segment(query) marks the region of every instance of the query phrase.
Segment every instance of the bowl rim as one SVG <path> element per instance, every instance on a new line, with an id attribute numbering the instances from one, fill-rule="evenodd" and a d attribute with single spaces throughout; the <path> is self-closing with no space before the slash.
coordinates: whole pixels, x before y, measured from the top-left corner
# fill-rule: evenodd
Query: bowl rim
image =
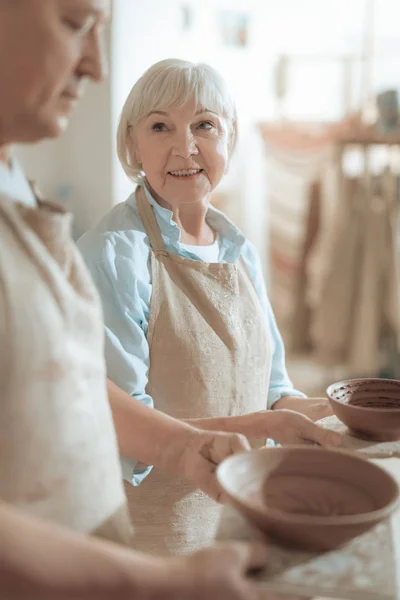
<path id="1" fill-rule="evenodd" d="M 285 446 L 266 446 L 261 448 L 235 454 L 223 460 L 217 467 L 216 472 L 217 480 L 226 494 L 236 503 L 251 509 L 259 515 L 273 519 L 292 525 L 335 527 L 343 525 L 355 525 L 384 520 L 390 516 L 400 505 L 400 485 L 391 473 L 367 459 L 345 449 L 337 448 L 328 448 L 316 446 L 296 445 L 289 445 Z M 368 464 L 372 469 L 377 470 L 391 482 L 394 492 L 393 499 L 385 506 L 376 510 L 364 513 L 359 513 L 354 515 L 318 516 L 290 513 L 271 508 L 261 510 L 257 502 L 242 499 L 238 494 L 228 489 L 223 482 L 224 471 L 233 463 L 240 458 L 252 454 L 279 451 L 283 450 L 305 450 L 311 452 L 333 453 L 345 456 L 357 462 L 361 461 Z"/>
<path id="2" fill-rule="evenodd" d="M 352 410 L 360 412 L 387 414 L 400 414 L 400 408 L 387 408 L 365 407 L 348 404 L 331 396 L 331 391 L 336 388 L 354 383 L 365 382 L 388 382 L 397 383 L 399 386 L 399 393 L 400 391 L 400 380 L 377 378 L 353 378 L 339 381 L 328 386 L 326 390 L 326 395 L 329 401 L 338 404 L 338 405 L 348 407 Z M 393 428 L 398 427 L 394 425 Z"/>

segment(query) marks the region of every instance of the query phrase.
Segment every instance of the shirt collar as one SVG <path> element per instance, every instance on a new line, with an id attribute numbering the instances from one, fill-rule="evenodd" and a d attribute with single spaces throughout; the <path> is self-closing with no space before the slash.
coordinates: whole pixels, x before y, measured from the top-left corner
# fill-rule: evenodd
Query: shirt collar
<path id="1" fill-rule="evenodd" d="M 231 263 L 236 262 L 240 255 L 242 247 L 245 242 L 245 237 L 237 227 L 220 211 L 210 205 L 207 212 L 206 218 L 211 227 L 216 231 L 219 237 L 221 247 L 220 256 L 221 261 Z M 186 251 L 180 246 L 181 230 L 173 219 L 173 212 L 161 206 L 157 202 L 146 185 L 144 185 L 146 197 L 153 209 L 165 244 L 178 253 L 182 255 L 186 255 L 191 259 L 192 253 Z M 135 206 L 135 193 L 128 199 L 128 203 Z"/>

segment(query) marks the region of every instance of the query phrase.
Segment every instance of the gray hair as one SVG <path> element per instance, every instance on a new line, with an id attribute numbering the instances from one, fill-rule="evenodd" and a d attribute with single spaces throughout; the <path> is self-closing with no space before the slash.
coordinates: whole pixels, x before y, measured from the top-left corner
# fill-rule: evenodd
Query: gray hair
<path id="1" fill-rule="evenodd" d="M 228 147 L 230 156 L 234 149 L 237 137 L 237 116 L 235 104 L 228 91 L 226 83 L 219 73 L 212 67 L 203 63 L 193 63 L 177 59 L 166 59 L 155 64 L 146 71 L 134 85 L 122 109 L 117 132 L 117 150 L 120 162 L 127 176 L 137 183 L 141 183 L 144 179 L 141 166 L 135 158 L 134 145 L 134 132 L 137 125 L 142 118 L 150 112 L 173 106 L 183 106 L 188 102 L 194 99 L 197 105 L 215 112 L 226 120 L 228 128 Z"/>

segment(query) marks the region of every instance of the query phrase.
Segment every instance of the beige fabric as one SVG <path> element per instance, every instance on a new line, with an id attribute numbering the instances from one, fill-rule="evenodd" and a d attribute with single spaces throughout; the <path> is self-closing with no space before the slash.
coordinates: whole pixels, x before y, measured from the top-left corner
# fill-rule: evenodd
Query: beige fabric
<path id="1" fill-rule="evenodd" d="M 384 189 L 378 194 L 369 195 L 361 181 L 344 179 L 338 215 L 331 226 L 331 241 L 324 271 L 320 273 L 318 294 L 314 286 L 314 309 L 311 333 L 316 353 L 319 359 L 327 364 L 345 363 L 355 374 L 368 375 L 375 374 L 383 362 L 382 345 L 389 335 L 397 341 L 399 337 L 398 298 L 398 281 L 395 244 L 395 215 L 389 196 Z"/>
<path id="2" fill-rule="evenodd" d="M 103 537 L 131 544 L 131 529 L 122 484 L 115 436 L 105 388 L 105 369 L 103 357 L 103 330 L 99 300 L 81 259 L 69 235 L 71 217 L 50 204 L 40 203 L 37 209 L 28 208 L 1 196 L 0 202 L 0 364 L 1 400 L 0 429 L 0 498 L 31 514 L 85 533 L 96 532 Z"/>
<path id="3" fill-rule="evenodd" d="M 306 131 L 295 124 L 284 124 L 271 127 L 262 123 L 261 128 L 266 150 L 266 175 L 268 183 L 268 239 L 270 279 L 269 291 L 274 313 L 287 350 L 294 352 L 303 352 L 309 349 L 310 344 L 309 329 L 309 310 L 304 296 L 308 286 L 307 276 L 305 268 L 308 260 L 308 254 L 316 237 L 319 225 L 319 181 L 332 160 L 333 149 L 331 129 L 320 125 L 313 131 L 308 126 Z"/>
<path id="4" fill-rule="evenodd" d="M 152 291 L 148 337 L 150 352 L 149 384 L 146 391 L 153 396 L 156 408 L 178 418 L 213 417 L 248 413 L 266 408 L 271 358 L 270 341 L 260 303 L 252 284 L 242 264 L 211 264 L 184 258 L 166 251 L 153 211 L 145 196 L 142 188 L 138 188 L 137 196 L 138 208 L 151 243 Z M 188 552 L 210 543 L 214 537 L 221 507 L 182 478 L 176 479 L 154 469 L 139 487 L 126 486 L 131 513 L 135 528 L 135 547 L 143 551 L 163 554 Z"/>

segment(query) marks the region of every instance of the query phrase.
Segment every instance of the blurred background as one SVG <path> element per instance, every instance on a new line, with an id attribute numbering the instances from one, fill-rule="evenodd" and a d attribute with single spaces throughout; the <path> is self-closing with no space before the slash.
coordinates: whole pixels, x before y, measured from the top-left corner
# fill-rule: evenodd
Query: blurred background
<path id="1" fill-rule="evenodd" d="M 400 36 L 400 3 L 396 0 L 165 0 L 114 0 L 108 36 L 110 78 L 99 86 L 88 85 L 86 95 L 72 117 L 68 131 L 61 140 L 17 149 L 18 156 L 30 178 L 34 178 L 45 195 L 63 204 L 75 214 L 74 236 L 78 237 L 116 203 L 125 200 L 134 188 L 118 165 L 115 148 L 115 136 L 120 110 L 134 82 L 153 62 L 170 57 L 210 63 L 224 75 L 238 104 L 240 137 L 230 171 L 214 194 L 213 203 L 227 213 L 259 248 L 270 297 L 287 350 L 289 372 L 296 385 L 310 394 L 322 394 L 327 384 L 344 376 L 400 377 L 398 305 L 398 220 L 400 157 L 400 134 L 398 111 Z"/>

